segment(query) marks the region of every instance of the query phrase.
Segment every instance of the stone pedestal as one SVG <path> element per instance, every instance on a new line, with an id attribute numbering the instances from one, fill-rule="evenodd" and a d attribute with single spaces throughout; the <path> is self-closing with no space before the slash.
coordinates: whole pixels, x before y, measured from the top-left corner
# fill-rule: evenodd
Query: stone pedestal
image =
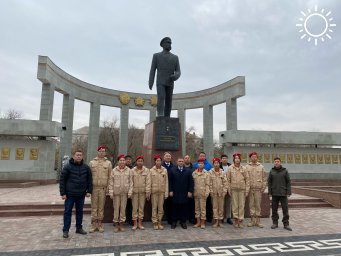
<path id="1" fill-rule="evenodd" d="M 178 157 L 182 155 L 182 145 L 181 126 L 178 118 L 164 117 L 157 117 L 155 121 L 149 123 L 145 126 L 145 130 L 143 144 L 143 154 L 145 158 L 145 166 L 150 168 L 154 165 L 153 154 L 159 154 L 163 157 L 164 152 L 169 151 L 172 156 L 172 161 L 175 163 Z"/>
<path id="2" fill-rule="evenodd" d="M 261 214 L 262 218 L 269 218 L 270 216 L 270 211 L 271 203 L 269 197 L 267 193 L 263 193 L 262 195 L 261 204 Z M 249 201 L 249 195 L 246 199 L 245 204 L 245 212 L 244 214 L 245 218 L 250 218 Z"/>
<path id="3" fill-rule="evenodd" d="M 106 223 L 112 223 L 113 221 L 113 215 L 114 211 L 113 204 L 113 200 L 109 197 L 111 196 L 106 196 L 106 198 L 104 210 L 104 217 L 103 222 Z M 151 221 L 152 212 L 151 201 L 147 201 L 145 202 L 144 215 L 144 221 Z"/>
<path id="4" fill-rule="evenodd" d="M 106 223 L 112 223 L 113 219 L 113 203 L 112 199 L 108 196 L 106 198 L 104 213 L 104 220 L 102 220 Z M 261 210 L 261 214 L 262 218 L 269 218 L 270 216 L 270 201 L 268 196 L 267 193 L 263 193 L 262 195 Z M 146 201 L 145 205 L 144 214 L 144 220 L 147 221 L 151 221 L 151 203 L 150 201 Z M 250 218 L 249 209 L 249 197 L 246 198 L 245 207 L 245 218 Z"/>

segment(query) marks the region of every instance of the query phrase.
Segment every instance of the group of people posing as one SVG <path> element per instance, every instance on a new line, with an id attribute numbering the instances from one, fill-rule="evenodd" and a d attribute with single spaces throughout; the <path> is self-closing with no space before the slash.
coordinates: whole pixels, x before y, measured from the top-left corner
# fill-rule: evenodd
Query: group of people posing
<path id="1" fill-rule="evenodd" d="M 85 235 L 87 233 L 82 226 L 84 199 L 91 196 L 91 222 L 90 233 L 97 231 L 104 232 L 103 220 L 105 200 L 108 194 L 113 201 L 114 214 L 113 214 L 114 232 L 124 231 L 124 225 L 126 218 L 127 200 L 131 199 L 132 209 L 131 215 L 132 219 L 132 230 L 144 229 L 143 222 L 145 205 L 146 201 L 150 201 L 152 208 L 152 221 L 154 230 L 163 230 L 162 220 L 165 213 L 171 228 L 175 229 L 179 220 L 182 228 L 187 229 L 187 220 L 193 220 L 194 228 L 205 228 L 207 218 L 212 218 L 214 228 L 223 227 L 224 219 L 236 228 L 244 228 L 245 199 L 249 196 L 250 221 L 246 226 L 263 228 L 260 220 L 261 214 L 261 197 L 268 185 L 268 195 L 272 197 L 272 211 L 273 229 L 278 228 L 278 206 L 280 201 L 282 207 L 284 228 L 290 231 L 287 197 L 291 195 L 290 176 L 278 157 L 274 159 L 274 166 L 267 177 L 263 165 L 258 162 L 257 153 L 253 152 L 249 154 L 250 161 L 246 166 L 241 165 L 241 153 L 233 153 L 233 164 L 228 163 L 227 155 L 213 158 L 212 162 L 208 161 L 204 152 L 200 153 L 197 162 L 192 164 L 189 156 L 179 157 L 174 165 L 170 152 L 165 152 L 162 158 L 160 154 L 154 155 L 154 166 L 149 169 L 144 164 L 144 156 L 137 156 L 133 166 L 131 157 L 120 154 L 117 158 L 117 164 L 113 169 L 111 161 L 106 158 L 106 147 L 101 145 L 98 149 L 98 154 L 88 165 L 83 162 L 83 155 L 81 150 L 75 151 L 73 156 L 63 168 L 60 178 L 60 194 L 65 201 L 63 237 L 67 238 L 69 234 L 73 204 L 76 209 L 76 233 Z"/>

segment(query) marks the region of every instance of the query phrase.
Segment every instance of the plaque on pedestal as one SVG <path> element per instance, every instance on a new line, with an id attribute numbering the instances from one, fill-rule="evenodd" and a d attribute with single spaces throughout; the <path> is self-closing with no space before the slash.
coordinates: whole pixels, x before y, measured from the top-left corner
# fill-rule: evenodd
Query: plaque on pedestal
<path id="1" fill-rule="evenodd" d="M 178 118 L 162 117 L 157 117 L 155 123 L 155 149 L 160 150 L 167 150 L 165 151 L 174 150 L 179 150 L 179 146 L 180 142 L 179 138 L 181 134 L 180 131 L 180 125 L 179 120 Z"/>
<path id="2" fill-rule="evenodd" d="M 154 165 L 153 156 L 155 154 L 161 154 L 163 157 L 163 153 L 167 151 L 171 153 L 173 162 L 176 162 L 177 157 L 182 156 L 182 147 L 181 126 L 178 118 L 166 117 L 157 117 L 155 121 L 151 122 L 146 125 L 145 130 L 143 144 L 143 154 L 145 158 L 145 167 L 150 168 Z"/>

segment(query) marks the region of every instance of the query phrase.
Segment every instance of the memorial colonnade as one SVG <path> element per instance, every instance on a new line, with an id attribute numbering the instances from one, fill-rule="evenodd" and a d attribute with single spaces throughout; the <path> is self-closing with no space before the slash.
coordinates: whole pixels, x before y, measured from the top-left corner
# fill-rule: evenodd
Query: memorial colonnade
<path id="1" fill-rule="evenodd" d="M 54 92 L 56 91 L 63 94 L 62 123 L 61 150 L 61 156 L 66 155 L 71 155 L 72 145 L 72 137 L 75 99 L 88 102 L 90 103 L 90 115 L 87 154 L 87 161 L 96 155 L 96 150 L 98 145 L 100 124 L 100 109 L 101 105 L 120 108 L 119 152 L 126 154 L 128 147 L 128 135 L 129 113 L 129 109 L 149 110 L 149 121 L 155 121 L 157 100 L 156 95 L 150 94 L 145 94 L 121 91 L 101 87 L 84 82 L 72 76 L 61 69 L 56 65 L 46 56 L 39 56 L 38 63 L 38 72 L 37 77 L 42 83 L 42 88 L 40 112 L 40 121 L 52 121 L 53 112 Z M 204 150 L 210 159 L 213 155 L 213 149 L 214 145 L 213 136 L 213 106 L 219 104 L 226 103 L 226 130 L 237 130 L 237 98 L 241 97 L 245 95 L 245 81 L 244 77 L 239 76 L 222 84 L 208 89 L 194 92 L 173 94 L 173 110 L 177 110 L 181 126 L 183 139 L 185 138 L 186 124 L 186 109 L 203 108 L 203 128 Z M 186 142 L 187 141 L 183 140 L 182 147 L 183 154 L 185 154 Z"/>

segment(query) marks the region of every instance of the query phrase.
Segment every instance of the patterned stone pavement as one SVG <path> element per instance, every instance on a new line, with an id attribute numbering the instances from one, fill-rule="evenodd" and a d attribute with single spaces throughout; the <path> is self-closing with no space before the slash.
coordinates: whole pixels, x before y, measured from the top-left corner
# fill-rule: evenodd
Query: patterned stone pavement
<path id="1" fill-rule="evenodd" d="M 136 245 L 147 245 L 154 244 L 154 248 L 158 248 L 158 244 L 167 244 L 172 247 L 181 242 L 189 242 L 194 245 L 199 241 L 225 241 L 237 240 L 237 244 L 241 244 L 240 239 L 264 238 L 260 241 L 266 241 L 272 238 L 281 238 L 280 241 L 287 241 L 293 236 L 299 236 L 320 235 L 323 240 L 323 234 L 339 234 L 339 239 L 341 239 L 341 210 L 337 209 L 307 209 L 303 210 L 290 210 L 291 220 L 292 232 L 287 231 L 280 227 L 275 230 L 270 229 L 271 219 L 265 219 L 262 220 L 265 225 L 264 229 L 254 228 L 235 229 L 231 226 L 226 224 L 224 228 L 212 228 L 209 224 L 205 230 L 190 227 L 185 231 L 178 226 L 175 230 L 171 230 L 168 225 L 164 231 L 153 231 L 151 223 L 146 223 L 146 230 L 131 231 L 127 225 L 125 232 L 114 233 L 111 224 L 105 224 L 105 233 L 95 233 L 84 236 L 74 233 L 74 226 L 70 231 L 70 238 L 66 239 L 62 239 L 62 216 L 38 217 L 6 218 L 0 218 L 0 244 L 1 252 L 13 252 L 26 251 L 26 253 L 19 255 L 37 255 L 35 254 L 28 254 L 28 251 L 51 250 L 55 251 L 59 249 L 74 249 L 87 248 L 84 252 L 87 254 L 91 253 L 93 248 L 120 246 L 124 246 L 125 251 L 132 251 Z M 85 229 L 89 227 L 90 215 L 85 215 L 84 224 Z M 341 240 L 339 253 L 341 254 Z M 71 254 L 61 254 L 64 255 L 72 255 L 73 251 Z"/>
<path id="2" fill-rule="evenodd" d="M 183 230 L 179 225 L 174 231 L 168 226 L 162 231 L 153 231 L 151 223 L 146 223 L 146 230 L 133 231 L 126 225 L 126 232 L 114 233 L 112 224 L 105 224 L 105 232 L 89 234 L 84 236 L 75 233 L 74 226 L 70 231 L 70 238 L 62 239 L 62 216 L 25 217 L 13 218 L 0 218 L 0 255 L 100 255 L 104 256 L 123 255 L 251 255 L 329 255 L 341 255 L 341 210 L 332 208 L 311 208 L 309 209 L 289 209 L 290 221 L 293 231 L 284 230 L 282 226 L 275 230 L 270 229 L 271 219 L 262 219 L 265 228 L 252 228 L 236 229 L 226 223 L 224 228 L 212 228 L 210 223 L 205 230 L 192 228 L 189 224 L 188 230 Z M 11 189 L 0 189 L 0 200 L 1 204 L 5 203 L 36 202 L 48 201 L 60 204 L 60 199 L 56 185 L 49 185 L 39 188 Z M 84 215 L 84 228 L 88 229 L 91 215 Z M 174 251 L 185 247 L 185 251 Z"/>

